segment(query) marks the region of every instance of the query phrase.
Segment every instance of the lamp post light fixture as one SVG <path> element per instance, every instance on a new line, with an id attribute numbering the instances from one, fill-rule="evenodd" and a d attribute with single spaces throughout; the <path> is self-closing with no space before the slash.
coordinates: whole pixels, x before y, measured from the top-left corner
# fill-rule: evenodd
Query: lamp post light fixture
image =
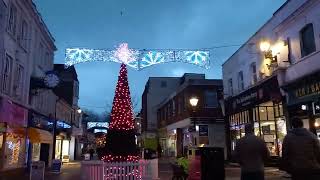
<path id="1" fill-rule="evenodd" d="M 191 112 L 192 116 L 191 119 L 193 119 L 194 137 L 193 136 L 194 140 L 194 144 L 196 147 L 197 143 L 196 132 L 197 132 L 196 119 L 194 116 L 195 116 L 195 113 L 199 100 L 197 97 L 194 96 L 190 98 L 189 101 L 190 104 L 192 108 L 192 114 Z"/>
<path id="2" fill-rule="evenodd" d="M 80 114 L 82 113 L 82 110 L 80 108 L 76 111 Z"/>

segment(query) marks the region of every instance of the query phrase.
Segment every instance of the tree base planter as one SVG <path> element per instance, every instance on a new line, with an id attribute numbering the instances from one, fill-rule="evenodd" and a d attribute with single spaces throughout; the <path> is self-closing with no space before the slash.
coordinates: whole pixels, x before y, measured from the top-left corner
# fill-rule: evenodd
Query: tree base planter
<path id="1" fill-rule="evenodd" d="M 155 180 L 159 179 L 158 176 L 158 159 L 153 159 L 151 160 L 141 160 L 138 162 L 114 162 L 92 161 L 82 161 L 81 166 L 81 172 L 83 180 Z"/>

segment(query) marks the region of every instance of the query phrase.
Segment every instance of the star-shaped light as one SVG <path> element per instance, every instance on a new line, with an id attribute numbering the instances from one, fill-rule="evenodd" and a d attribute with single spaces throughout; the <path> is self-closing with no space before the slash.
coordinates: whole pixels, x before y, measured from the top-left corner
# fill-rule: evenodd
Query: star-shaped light
<path id="1" fill-rule="evenodd" d="M 120 44 L 118 48 L 116 50 L 114 54 L 114 57 L 120 61 L 125 64 L 127 64 L 129 63 L 137 60 L 137 56 L 138 52 L 135 50 L 133 50 L 128 48 L 128 44 L 127 43 L 124 43 Z"/>

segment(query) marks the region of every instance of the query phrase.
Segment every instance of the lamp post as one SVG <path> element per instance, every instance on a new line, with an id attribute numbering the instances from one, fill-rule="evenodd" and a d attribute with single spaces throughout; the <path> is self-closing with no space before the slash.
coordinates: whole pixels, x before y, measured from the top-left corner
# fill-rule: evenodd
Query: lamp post
<path id="1" fill-rule="evenodd" d="M 189 102 L 192 108 L 192 115 L 191 119 L 193 119 L 194 129 L 195 133 L 196 131 L 196 120 L 194 116 L 195 116 L 196 109 L 199 101 L 200 100 L 196 97 L 191 97 L 189 100 Z M 195 139 L 194 143 L 196 147 L 196 137 L 193 137 L 195 138 L 194 141 Z"/>

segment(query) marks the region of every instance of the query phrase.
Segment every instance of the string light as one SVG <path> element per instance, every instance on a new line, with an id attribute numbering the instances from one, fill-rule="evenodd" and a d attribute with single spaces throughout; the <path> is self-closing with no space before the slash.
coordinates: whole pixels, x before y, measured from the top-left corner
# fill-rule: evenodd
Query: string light
<path id="1" fill-rule="evenodd" d="M 150 66 L 163 63 L 174 62 L 180 62 L 192 64 L 205 68 L 209 68 L 210 62 L 210 51 L 197 49 L 198 50 L 184 50 L 180 49 L 172 50 L 168 49 L 156 50 L 150 50 L 142 49 L 144 50 L 129 49 L 127 43 L 123 43 L 115 50 L 100 50 L 96 49 L 74 48 L 70 48 L 66 49 L 66 61 L 65 66 L 68 67 L 76 64 L 95 61 L 112 62 L 123 63 L 137 70 L 140 70 Z"/>

